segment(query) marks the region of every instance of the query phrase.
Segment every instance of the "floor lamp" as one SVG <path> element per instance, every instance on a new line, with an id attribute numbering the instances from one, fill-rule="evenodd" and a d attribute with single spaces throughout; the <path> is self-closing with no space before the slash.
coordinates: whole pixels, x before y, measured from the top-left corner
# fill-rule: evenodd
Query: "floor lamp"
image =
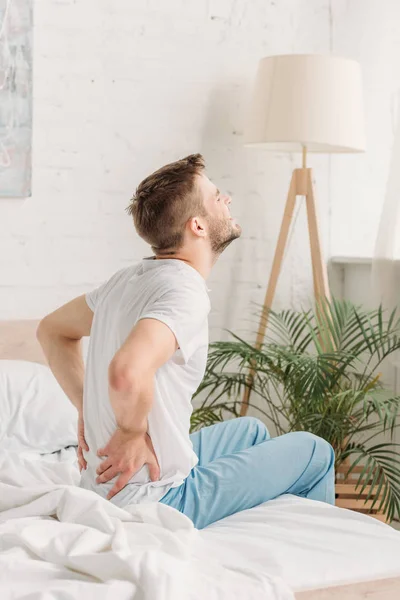
<path id="1" fill-rule="evenodd" d="M 302 153 L 302 167 L 293 171 L 261 315 L 255 346 L 259 349 L 263 342 L 268 322 L 268 317 L 273 301 L 294 212 L 297 196 L 305 196 L 315 298 L 330 298 L 327 272 L 322 249 L 318 223 L 312 170 L 307 167 L 307 153 L 345 153 L 364 152 L 365 146 L 361 74 L 359 65 L 354 61 L 337 57 L 317 55 L 284 55 L 263 58 L 259 64 L 245 138 L 246 145 L 279 152 Z M 247 411 L 255 370 L 249 372 L 249 385 L 245 391 L 241 407 L 242 417 Z"/>

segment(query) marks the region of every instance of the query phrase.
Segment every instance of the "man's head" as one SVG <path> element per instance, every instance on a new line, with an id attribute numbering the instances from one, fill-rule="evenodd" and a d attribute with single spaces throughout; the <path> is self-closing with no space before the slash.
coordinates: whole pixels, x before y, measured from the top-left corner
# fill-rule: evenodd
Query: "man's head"
<path id="1" fill-rule="evenodd" d="M 229 206 L 231 201 L 229 196 L 221 194 L 205 174 L 204 158 L 199 154 L 194 154 L 163 167 L 141 182 L 127 210 L 133 217 L 135 227 L 139 235 L 152 246 L 154 253 L 158 256 L 178 254 L 184 247 L 204 244 L 217 256 L 235 239 L 241 235 L 241 229 L 230 216 Z"/>

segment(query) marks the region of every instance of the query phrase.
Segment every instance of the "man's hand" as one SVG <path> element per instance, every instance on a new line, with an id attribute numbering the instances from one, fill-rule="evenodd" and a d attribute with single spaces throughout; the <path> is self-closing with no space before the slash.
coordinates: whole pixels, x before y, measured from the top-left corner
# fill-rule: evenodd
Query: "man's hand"
<path id="1" fill-rule="evenodd" d="M 82 450 L 89 451 L 89 448 L 86 442 L 84 432 L 84 424 L 83 415 L 79 412 L 78 421 L 78 446 L 77 453 L 78 461 L 80 472 L 81 472 L 83 468 L 85 471 L 87 467 L 87 463 L 83 455 Z"/>
<path id="2" fill-rule="evenodd" d="M 143 465 L 147 464 L 149 469 L 150 479 L 154 481 L 158 480 L 160 476 L 160 470 L 151 440 L 147 433 L 142 432 L 138 433 L 127 432 L 117 429 L 106 446 L 98 450 L 97 455 L 100 457 L 106 456 L 98 468 L 96 483 L 103 483 L 109 481 L 119 474 L 120 475 L 106 498 L 110 499 L 116 494 L 126 485 L 133 475 L 141 469 Z"/>

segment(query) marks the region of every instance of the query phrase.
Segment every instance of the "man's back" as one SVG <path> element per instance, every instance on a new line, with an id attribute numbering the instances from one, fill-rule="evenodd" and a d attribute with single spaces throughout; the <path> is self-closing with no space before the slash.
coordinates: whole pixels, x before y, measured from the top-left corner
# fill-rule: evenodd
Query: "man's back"
<path id="1" fill-rule="evenodd" d="M 115 481 L 104 484 L 96 484 L 96 469 L 101 461 L 96 454 L 97 450 L 105 445 L 117 427 L 115 418 L 109 398 L 108 379 L 108 366 L 138 320 L 147 318 L 159 320 L 166 324 L 174 333 L 180 348 L 156 373 L 153 406 L 148 417 L 148 429 L 160 467 L 160 481 L 150 482 L 147 466 L 143 466 L 132 478 L 127 486 L 114 498 L 117 504 L 126 504 L 126 495 L 134 502 L 156 500 L 163 496 L 169 488 L 179 486 L 197 462 L 189 437 L 190 417 L 192 411 L 191 398 L 201 381 L 206 365 L 208 339 L 207 317 L 209 310 L 209 301 L 204 280 L 197 271 L 182 261 L 174 259 L 161 260 L 145 259 L 138 264 L 118 272 L 107 282 L 86 296 L 86 301 L 94 313 L 86 368 L 84 394 L 84 411 L 85 435 L 90 451 L 85 454 L 88 466 L 82 475 L 81 486 L 96 491 L 105 497 Z"/>

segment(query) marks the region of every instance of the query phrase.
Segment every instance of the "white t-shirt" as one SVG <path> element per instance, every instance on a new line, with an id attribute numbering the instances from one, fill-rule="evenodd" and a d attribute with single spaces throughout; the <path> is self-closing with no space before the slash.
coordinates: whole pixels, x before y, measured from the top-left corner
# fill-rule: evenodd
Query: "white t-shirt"
<path id="1" fill-rule="evenodd" d="M 116 422 L 109 398 L 108 385 L 108 368 L 112 359 L 139 320 L 145 318 L 156 319 L 166 324 L 175 335 L 179 348 L 172 357 L 156 372 L 153 404 L 148 417 L 148 429 L 160 467 L 160 481 L 150 482 L 148 467 L 144 466 L 134 475 L 126 487 L 113 498 L 113 502 L 120 506 L 141 502 L 158 501 L 170 488 L 181 485 L 198 461 L 189 437 L 190 419 L 192 411 L 191 398 L 203 378 L 207 360 L 208 338 L 208 316 L 210 304 L 205 281 L 196 270 L 182 261 L 175 259 L 143 259 L 140 263 L 117 272 L 109 281 L 86 295 L 87 304 L 94 313 L 86 366 L 84 392 L 84 413 L 85 435 L 90 451 L 84 453 L 87 463 L 87 470 L 82 471 L 81 486 L 96 491 L 104 498 L 116 480 L 103 484 L 96 484 L 96 469 L 101 461 L 95 453 L 106 444 L 116 429 Z"/>

